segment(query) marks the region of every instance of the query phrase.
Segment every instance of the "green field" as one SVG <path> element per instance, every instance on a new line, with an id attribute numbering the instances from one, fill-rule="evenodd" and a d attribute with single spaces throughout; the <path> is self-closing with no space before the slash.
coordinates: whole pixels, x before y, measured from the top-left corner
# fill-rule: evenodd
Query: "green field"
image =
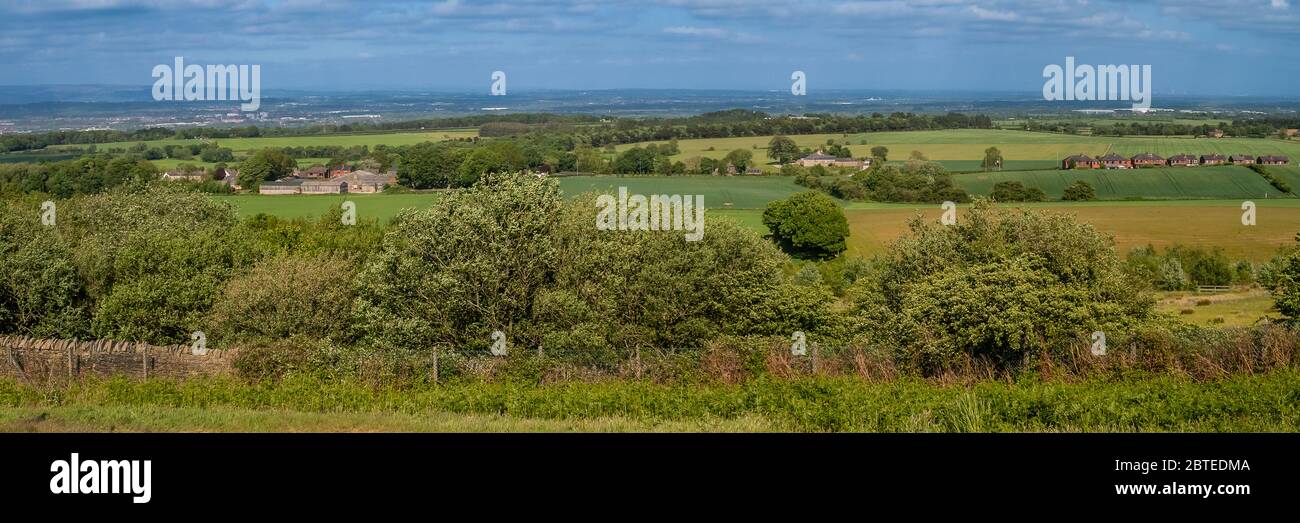
<path id="1" fill-rule="evenodd" d="M 1008 169 L 1034 169 L 1055 167 L 1065 157 L 1072 154 L 1102 155 L 1114 151 L 1127 157 L 1144 151 L 1166 156 L 1182 153 L 1195 154 L 1247 154 L 1254 155 L 1277 154 L 1289 156 L 1293 161 L 1300 160 L 1300 141 L 1284 141 L 1276 139 L 1231 138 L 1215 139 L 1183 137 L 1097 137 L 1008 130 L 958 130 L 881 132 L 873 133 L 804 135 L 791 137 L 800 147 L 814 147 L 824 144 L 829 139 L 847 143 L 855 156 L 868 156 L 871 147 L 882 145 L 888 147 L 890 160 L 907 160 L 911 151 L 921 151 L 928 159 L 938 161 L 953 171 L 976 171 L 987 147 L 996 146 L 1002 153 Z M 721 158 L 733 149 L 751 149 L 756 160 L 767 162 L 766 149 L 770 136 L 692 139 L 677 141 L 680 153 L 672 158 L 679 161 L 693 156 Z M 619 146 L 620 151 L 644 143 Z"/>
<path id="2" fill-rule="evenodd" d="M 1211 249 L 1218 248 L 1231 258 L 1263 262 L 1272 258 L 1280 247 L 1294 245 L 1294 237 L 1300 230 L 1300 199 L 1258 201 L 1256 226 L 1240 225 L 1240 200 L 1199 200 L 1088 202 L 1051 202 L 1024 204 L 1002 204 L 1007 207 L 1032 209 L 1072 214 L 1081 222 L 1090 224 L 1103 234 L 1113 238 L 1118 253 L 1123 257 L 1131 248 L 1148 245 L 1164 248 L 1179 244 Z M 908 220 L 919 213 L 936 222 L 942 212 L 938 205 L 852 203 L 847 206 L 846 214 L 850 227 L 848 255 L 868 258 L 884 253 L 892 242 L 906 232 Z M 767 232 L 761 221 L 761 210 L 726 210 L 713 212 L 710 217 L 724 218 L 743 224 L 760 233 Z"/>
<path id="3" fill-rule="evenodd" d="M 1010 171 L 956 174 L 953 178 L 955 185 L 974 195 L 989 195 L 995 182 L 1018 181 L 1026 186 L 1042 189 L 1050 199 L 1059 199 L 1067 186 L 1080 179 L 1092 185 L 1099 199 L 1143 198 L 1148 199 L 1196 199 L 1200 198 L 1223 199 L 1231 198 L 1250 199 L 1262 199 L 1286 197 L 1257 173 L 1245 167 L 1233 166 L 1209 166 L 1203 167 L 1160 168 L 1119 170 L 1076 170 Z M 1296 184 L 1292 190 L 1300 189 Z"/>
<path id="4" fill-rule="evenodd" d="M 796 184 L 792 177 L 770 176 L 735 177 L 717 176 L 681 176 L 671 177 L 649 176 L 579 176 L 557 178 L 565 194 L 571 196 L 590 191 L 616 193 L 619 187 L 627 187 L 629 194 L 662 194 L 703 195 L 706 208 L 715 209 L 762 209 L 770 202 L 808 189 Z"/>
<path id="5" fill-rule="evenodd" d="M 1071 202 L 1045 202 L 1002 205 L 1071 213 L 1114 239 L 1122 255 L 1130 248 L 1149 244 L 1162 247 L 1180 244 L 1222 249 L 1231 257 L 1262 262 L 1272 257 L 1279 247 L 1295 243 L 1293 237 L 1300 229 L 1300 199 L 1253 198 L 1258 207 L 1256 226 L 1240 226 L 1242 199 L 1226 199 Z M 569 196 L 592 190 L 614 190 L 625 185 L 632 194 L 703 194 L 711 217 L 735 221 L 763 234 L 767 232 L 761 221 L 762 209 L 768 202 L 804 190 L 787 177 L 716 177 L 702 176 L 646 177 L 573 177 L 560 179 L 561 188 Z M 347 200 L 356 202 L 359 219 L 378 219 L 382 224 L 405 208 L 422 208 L 434 205 L 440 193 L 403 193 L 395 194 L 305 195 L 281 196 L 245 195 L 213 196 L 216 200 L 230 202 L 241 216 L 264 213 L 285 217 L 317 216 Z M 892 204 L 868 202 L 843 202 L 850 225 L 849 255 L 868 257 L 884 252 L 888 244 L 905 232 L 907 220 L 919 212 L 936 221 L 941 210 L 934 204 Z M 1144 169 L 1125 173 L 1157 176 Z M 991 187 L 990 179 L 979 181 Z"/>

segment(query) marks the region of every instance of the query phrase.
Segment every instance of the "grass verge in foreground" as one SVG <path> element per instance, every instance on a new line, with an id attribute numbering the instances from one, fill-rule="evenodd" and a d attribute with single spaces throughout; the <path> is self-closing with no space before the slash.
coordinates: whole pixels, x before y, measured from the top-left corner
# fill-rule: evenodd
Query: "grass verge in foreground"
<path id="1" fill-rule="evenodd" d="M 913 379 L 873 384 L 852 378 L 749 382 L 742 385 L 670 386 L 631 382 L 571 383 L 541 386 L 506 383 L 466 383 L 420 388 L 375 388 L 355 383 L 296 378 L 275 383 L 249 384 L 230 379 L 207 378 L 184 381 L 110 379 L 41 388 L 0 380 L 0 430 L 299 431 L 419 431 L 423 430 L 486 431 L 879 431 L 883 432 L 1112 431 L 1177 431 L 1234 432 L 1300 430 L 1300 372 L 1289 370 L 1201 383 L 1167 376 L 1112 382 L 1067 383 L 1032 381 L 1013 383 L 986 382 L 973 386 L 944 386 Z"/>

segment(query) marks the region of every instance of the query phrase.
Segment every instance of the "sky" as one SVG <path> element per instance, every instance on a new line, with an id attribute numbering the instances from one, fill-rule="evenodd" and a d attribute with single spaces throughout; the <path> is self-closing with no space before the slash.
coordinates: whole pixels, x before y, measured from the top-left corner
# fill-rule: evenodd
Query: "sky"
<path id="1" fill-rule="evenodd" d="M 0 0 L 0 85 L 71 84 L 152 85 L 151 69 L 183 55 L 187 64 L 260 64 L 263 89 L 316 89 L 489 90 L 493 70 L 505 71 L 509 89 L 693 88 L 698 89 L 789 90 L 793 70 L 805 71 L 807 89 L 898 89 L 954 91 L 1042 91 L 1044 67 L 1074 56 L 1079 64 L 1150 64 L 1156 94 L 1254 95 L 1300 95 L 1300 0 L 999 0 L 976 2 L 961 0 L 634 0 L 414 1 L 258 0 Z"/>

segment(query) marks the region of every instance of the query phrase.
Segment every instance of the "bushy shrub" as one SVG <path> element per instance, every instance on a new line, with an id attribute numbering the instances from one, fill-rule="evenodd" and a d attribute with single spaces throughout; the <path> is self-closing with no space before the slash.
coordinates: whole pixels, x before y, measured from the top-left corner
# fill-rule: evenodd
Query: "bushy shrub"
<path id="1" fill-rule="evenodd" d="M 234 344 L 257 340 L 274 340 L 298 335 L 322 339 L 342 340 L 350 325 L 352 293 L 351 284 L 354 268 L 351 260 L 331 255 L 282 255 L 263 261 L 227 282 L 212 306 L 208 334 L 213 342 Z"/>
<path id="2" fill-rule="evenodd" d="M 1089 184 L 1083 180 L 1079 180 L 1066 187 L 1063 193 L 1062 200 L 1069 201 L 1088 201 L 1095 200 L 1096 196 L 1094 188 Z"/>
<path id="3" fill-rule="evenodd" d="M 237 268 L 251 264 L 256 255 L 246 238 L 238 234 L 236 217 L 231 207 L 185 189 L 158 184 L 135 190 L 113 191 L 71 200 L 60 205 L 57 230 L 74 254 L 73 258 L 87 295 L 92 302 L 92 335 L 104 338 L 144 341 L 158 344 L 188 342 L 191 332 L 201 329 L 203 319 L 222 285 Z"/>
<path id="4" fill-rule="evenodd" d="M 1005 181 L 995 183 L 990 194 L 991 199 L 998 202 L 1033 202 L 1046 200 L 1046 195 L 1041 189 L 1034 187 L 1025 187 L 1021 182 L 1015 181 Z"/>
<path id="5" fill-rule="evenodd" d="M 979 199 L 956 225 L 944 226 L 915 218 L 910 224 L 910 232 L 899 239 L 881 261 L 878 276 L 862 283 L 857 300 L 857 311 L 865 334 L 876 343 L 896 347 L 900 360 L 908 367 L 931 373 L 957 365 L 968 359 L 984 359 L 1002 367 L 1014 366 L 1023 359 L 1095 330 L 1110 330 L 1140 322 L 1154 314 L 1154 303 L 1126 271 L 1107 239 L 1069 215 L 1026 211 L 1012 212 L 998 209 Z"/>
<path id="6" fill-rule="evenodd" d="M 940 203 L 945 201 L 962 202 L 970 201 L 969 195 L 963 190 L 955 187 L 947 170 L 936 162 L 910 161 L 902 166 L 890 165 L 883 165 L 855 175 L 854 179 L 863 186 L 871 200 L 886 202 L 915 202 Z"/>
<path id="7" fill-rule="evenodd" d="M 89 328 L 85 298 L 70 248 L 52 228 L 39 223 L 40 209 L 36 201 L 0 202 L 0 333 L 18 334 L 43 337 L 79 338 L 87 335 Z"/>
<path id="8" fill-rule="evenodd" d="M 804 328 L 809 330 L 825 322 L 826 290 L 794 286 L 783 281 L 781 268 L 787 259 L 768 242 L 740 226 L 725 220 L 709 221 L 701 241 L 685 241 L 683 231 L 646 232 L 597 230 L 593 197 L 582 197 L 566 203 L 553 182 L 518 176 L 494 177 L 464 192 L 451 194 L 431 209 L 406 213 L 387 231 L 380 249 L 367 260 L 355 283 L 355 308 L 366 346 L 385 351 L 429 352 L 436 346 L 463 353 L 487 354 L 495 329 L 507 334 L 511 353 L 543 351 L 548 358 L 568 358 L 606 367 L 625 360 L 638 348 L 699 348 L 709 339 L 723 334 Z"/>

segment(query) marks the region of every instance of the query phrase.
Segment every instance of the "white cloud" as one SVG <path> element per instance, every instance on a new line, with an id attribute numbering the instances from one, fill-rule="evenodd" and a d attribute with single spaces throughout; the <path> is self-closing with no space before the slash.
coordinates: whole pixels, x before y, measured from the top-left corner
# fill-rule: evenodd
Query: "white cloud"
<path id="1" fill-rule="evenodd" d="M 731 41 L 744 43 L 760 41 L 759 39 L 747 33 L 730 31 L 726 29 L 711 27 L 681 26 L 665 27 L 662 31 L 667 34 L 689 36 Z"/>
<path id="2" fill-rule="evenodd" d="M 968 10 L 980 20 L 1007 21 L 1014 21 L 1020 18 L 1018 14 L 1012 11 L 1000 11 L 983 8 L 975 5 L 971 5 Z"/>

